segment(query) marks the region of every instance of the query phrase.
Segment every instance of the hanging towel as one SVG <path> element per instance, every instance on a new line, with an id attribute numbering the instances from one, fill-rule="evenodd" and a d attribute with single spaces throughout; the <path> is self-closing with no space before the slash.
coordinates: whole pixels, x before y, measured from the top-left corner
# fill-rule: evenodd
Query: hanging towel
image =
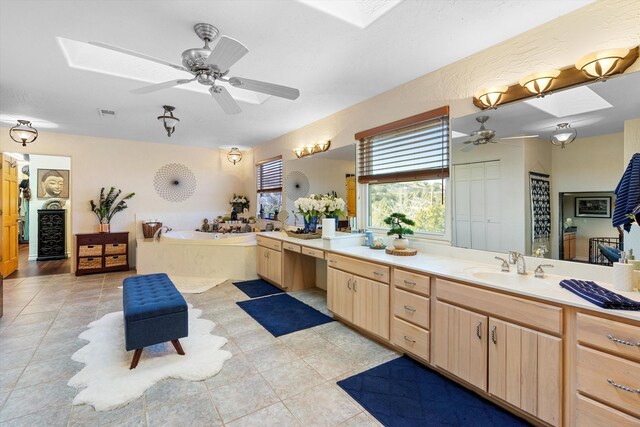
<path id="1" fill-rule="evenodd" d="M 631 230 L 632 219 L 628 217 L 640 203 L 640 153 L 635 153 L 632 157 L 615 191 L 616 196 L 617 196 L 613 215 L 612 219 L 613 227 L 618 227 L 622 225 L 627 232 Z"/>
<path id="2" fill-rule="evenodd" d="M 613 292 L 598 285 L 592 281 L 586 281 L 575 279 L 568 279 L 560 281 L 560 286 L 598 306 L 605 309 L 614 309 L 623 310 L 640 311 L 640 301 L 635 301 Z"/>

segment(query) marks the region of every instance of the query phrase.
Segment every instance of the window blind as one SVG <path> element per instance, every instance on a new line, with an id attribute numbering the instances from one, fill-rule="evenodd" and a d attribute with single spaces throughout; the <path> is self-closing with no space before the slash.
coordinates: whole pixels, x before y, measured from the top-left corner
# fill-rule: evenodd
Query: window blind
<path id="1" fill-rule="evenodd" d="M 449 123 L 448 108 L 443 108 L 415 116 L 374 129 L 356 134 L 356 138 L 361 135 L 358 153 L 358 182 L 363 183 L 391 182 L 419 180 L 449 177 Z"/>
<path id="2" fill-rule="evenodd" d="M 256 163 L 257 171 L 256 175 L 257 177 L 257 193 L 282 191 L 282 161 L 281 156 L 277 158 L 271 159 Z"/>

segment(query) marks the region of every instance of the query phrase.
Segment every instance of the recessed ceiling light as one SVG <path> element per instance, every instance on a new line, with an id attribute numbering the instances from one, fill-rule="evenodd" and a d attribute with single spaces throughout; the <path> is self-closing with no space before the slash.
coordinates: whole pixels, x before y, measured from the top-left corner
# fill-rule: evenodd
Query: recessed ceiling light
<path id="1" fill-rule="evenodd" d="M 338 1 L 318 0 L 298 0 L 299 2 L 340 19 L 348 23 L 363 29 L 367 27 L 388 12 L 394 7 L 399 4 L 402 0 L 342 0 Z"/>
<path id="2" fill-rule="evenodd" d="M 119 77 L 135 80 L 146 83 L 154 84 L 174 80 L 189 78 L 190 74 L 160 64 L 107 49 L 87 43 L 69 39 L 57 37 L 57 40 L 69 67 Z M 234 99 L 251 104 L 261 104 L 271 97 L 270 95 L 238 89 L 226 83 L 224 85 L 231 94 Z M 177 89 L 201 93 L 210 97 L 209 86 L 197 84 L 179 85 Z"/>
<path id="3" fill-rule="evenodd" d="M 0 122 L 5 123 L 11 124 L 11 126 L 14 126 L 18 120 L 28 120 L 36 128 L 57 128 L 58 124 L 45 120 L 23 115 L 14 115 L 0 114 Z"/>
<path id="4" fill-rule="evenodd" d="M 555 93 L 553 95 L 542 98 L 537 98 L 524 101 L 530 105 L 556 117 L 566 117 L 614 107 L 612 105 L 589 88 L 585 86 L 581 86 L 564 91 Z"/>

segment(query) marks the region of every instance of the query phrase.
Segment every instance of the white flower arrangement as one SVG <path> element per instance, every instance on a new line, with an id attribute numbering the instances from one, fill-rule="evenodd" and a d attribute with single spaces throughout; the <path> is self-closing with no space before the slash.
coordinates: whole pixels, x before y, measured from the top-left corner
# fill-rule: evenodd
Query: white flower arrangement
<path id="1" fill-rule="evenodd" d="M 325 209 L 326 205 L 323 196 L 311 194 L 308 198 L 299 198 L 295 200 L 294 205 L 298 212 L 304 216 L 307 220 L 311 217 L 315 216 L 320 217 L 325 213 Z"/>
<path id="2" fill-rule="evenodd" d="M 345 214 L 346 203 L 343 199 L 338 197 L 334 194 L 328 194 L 322 197 L 325 203 L 325 216 L 330 217 L 337 217 L 341 215 L 344 216 Z"/>
<path id="3" fill-rule="evenodd" d="M 240 195 L 236 195 L 234 192 L 233 196 L 229 202 L 231 206 L 235 208 L 248 209 L 250 204 L 249 201 L 246 196 Z"/>

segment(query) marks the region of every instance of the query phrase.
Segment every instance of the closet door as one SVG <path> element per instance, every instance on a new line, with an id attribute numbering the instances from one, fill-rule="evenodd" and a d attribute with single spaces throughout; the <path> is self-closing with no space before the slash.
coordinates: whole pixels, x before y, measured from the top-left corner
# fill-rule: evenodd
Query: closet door
<path id="1" fill-rule="evenodd" d="M 453 165 L 454 195 L 455 202 L 454 207 L 454 245 L 460 247 L 471 248 L 471 237 L 470 218 L 471 214 L 470 199 L 470 169 L 468 164 Z"/>

